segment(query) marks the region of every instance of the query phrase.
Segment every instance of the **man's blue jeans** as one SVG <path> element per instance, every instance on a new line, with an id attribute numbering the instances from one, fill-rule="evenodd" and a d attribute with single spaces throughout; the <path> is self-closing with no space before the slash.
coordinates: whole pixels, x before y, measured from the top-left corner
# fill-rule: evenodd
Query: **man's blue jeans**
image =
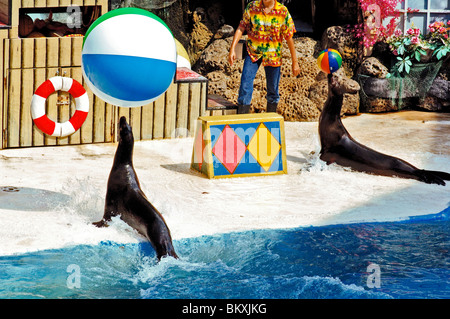
<path id="1" fill-rule="evenodd" d="M 250 105 L 251 103 L 253 91 L 253 85 L 256 74 L 262 62 L 262 58 L 255 62 L 252 62 L 250 56 L 247 55 L 245 59 L 242 73 L 238 99 L 238 104 L 243 105 Z M 266 82 L 267 94 L 266 98 L 268 103 L 278 103 L 280 98 L 279 93 L 280 67 L 273 67 L 267 66 L 265 67 Z"/>

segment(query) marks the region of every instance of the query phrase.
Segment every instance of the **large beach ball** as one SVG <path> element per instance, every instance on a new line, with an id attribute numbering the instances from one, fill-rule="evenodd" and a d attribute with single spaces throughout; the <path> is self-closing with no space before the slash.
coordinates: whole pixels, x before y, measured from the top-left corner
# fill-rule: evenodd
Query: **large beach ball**
<path id="1" fill-rule="evenodd" d="M 342 63 L 342 58 L 340 54 L 337 50 L 331 49 L 326 49 L 321 52 L 320 53 L 318 58 L 317 61 L 319 68 L 324 72 L 328 74 L 334 73 L 335 72 L 341 67 Z"/>
<path id="2" fill-rule="evenodd" d="M 98 18 L 87 31 L 84 38 L 82 52 L 82 69 L 84 78 L 92 92 L 105 101 L 114 105 L 126 107 L 142 106 L 155 100 L 165 92 L 172 82 L 176 71 L 177 55 L 175 40 L 169 28 L 159 17 L 145 10 L 136 8 L 121 8 L 109 12 Z"/>

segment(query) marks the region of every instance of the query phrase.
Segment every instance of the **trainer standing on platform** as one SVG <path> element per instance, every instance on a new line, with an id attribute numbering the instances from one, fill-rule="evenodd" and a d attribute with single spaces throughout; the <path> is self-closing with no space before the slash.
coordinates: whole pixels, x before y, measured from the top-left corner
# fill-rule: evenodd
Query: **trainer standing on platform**
<path id="1" fill-rule="evenodd" d="M 248 36 L 246 44 L 248 54 L 245 59 L 242 73 L 238 99 L 238 114 L 249 113 L 253 90 L 253 82 L 261 63 L 264 67 L 266 76 L 267 97 L 267 112 L 276 112 L 279 100 L 280 67 L 282 63 L 282 41 L 286 40 L 289 48 L 292 60 L 292 72 L 294 76 L 298 75 L 300 71 L 294 46 L 293 35 L 296 31 L 292 18 L 287 8 L 275 0 L 259 0 L 250 2 L 244 12 L 243 17 L 235 33 L 229 52 L 228 62 L 232 65 L 236 59 L 235 49 L 245 30 Z"/>

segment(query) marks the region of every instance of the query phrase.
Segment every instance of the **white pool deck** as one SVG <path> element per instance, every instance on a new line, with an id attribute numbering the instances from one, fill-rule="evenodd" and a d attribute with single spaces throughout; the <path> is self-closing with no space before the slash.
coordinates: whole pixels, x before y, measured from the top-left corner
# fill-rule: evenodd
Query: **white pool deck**
<path id="1" fill-rule="evenodd" d="M 317 123 L 287 122 L 285 131 L 288 169 L 288 175 L 210 180 L 190 169 L 193 138 L 135 142 L 134 166 L 145 194 L 164 216 L 174 239 L 252 229 L 281 228 L 373 221 L 397 221 L 413 216 L 438 213 L 450 206 L 450 181 L 446 186 L 430 185 L 413 180 L 375 176 L 351 171 L 333 165 L 328 166 L 317 158 L 320 147 Z M 110 227 L 101 229 L 94 227 L 91 222 L 101 220 L 108 178 L 117 144 L 95 144 L 93 145 L 48 147 L 0 150 L 0 256 L 81 244 L 94 244 L 108 240 L 124 243 L 140 241 L 141 237 L 119 220 L 115 220 Z M 401 158 L 420 168 L 450 172 L 450 114 L 427 113 L 411 111 L 378 115 L 365 114 L 346 118 L 342 121 L 352 136 L 360 142 L 378 151 Z M 5 187 L 12 187 L 13 192 L 4 191 Z"/>

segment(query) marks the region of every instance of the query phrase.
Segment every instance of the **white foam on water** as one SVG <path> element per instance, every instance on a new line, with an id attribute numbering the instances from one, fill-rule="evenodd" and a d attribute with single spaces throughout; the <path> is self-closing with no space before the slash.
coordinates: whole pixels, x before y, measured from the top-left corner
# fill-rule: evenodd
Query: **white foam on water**
<path id="1" fill-rule="evenodd" d="M 351 171 L 336 165 L 328 166 L 317 157 L 320 149 L 316 123 L 291 123 L 286 124 L 286 141 L 288 175 L 210 180 L 190 169 L 193 138 L 135 142 L 134 165 L 145 194 L 164 216 L 174 239 L 254 229 L 279 228 L 371 221 L 397 221 L 411 216 L 438 213 L 450 205 L 450 181 L 446 186 L 430 185 L 413 180 L 375 176 Z M 107 180 L 116 148 L 116 144 L 95 144 L 91 145 L 0 150 L 0 188 L 8 186 L 18 188 L 19 192 L 0 192 L 0 256 L 81 244 L 97 244 L 104 240 L 122 243 L 138 242 L 143 239 L 137 233 L 116 217 L 108 228 L 97 228 L 91 223 L 102 219 Z M 442 134 L 448 123 L 435 122 L 366 115 L 344 119 L 346 127 L 358 141 L 381 152 L 399 157 L 421 168 L 450 172 L 450 154 L 445 145 L 450 143 L 450 134 Z"/>
<path id="2" fill-rule="evenodd" d="M 93 188 L 88 179 L 84 180 L 70 180 L 72 187 L 68 192 L 66 196 L 62 196 L 63 193 L 52 193 L 38 189 L 29 189 L 27 194 L 23 196 L 21 188 L 17 193 L 0 194 L 0 200 L 9 200 L 16 197 L 23 202 L 31 199 L 32 201 L 26 210 L 9 209 L 0 209 L 1 218 L 0 235 L 4 244 L 0 246 L 0 255 L 6 255 L 61 247 L 82 244 L 97 244 L 102 241 L 108 240 L 122 242 L 137 242 L 140 238 L 134 231 L 118 218 L 114 219 L 111 227 L 101 229 L 94 226 L 92 222 L 100 220 L 103 214 L 103 200 L 97 189 Z M 35 211 L 30 207 L 36 202 Z M 34 192 L 40 196 L 29 195 Z M 18 209 L 26 207 L 22 205 Z"/>

